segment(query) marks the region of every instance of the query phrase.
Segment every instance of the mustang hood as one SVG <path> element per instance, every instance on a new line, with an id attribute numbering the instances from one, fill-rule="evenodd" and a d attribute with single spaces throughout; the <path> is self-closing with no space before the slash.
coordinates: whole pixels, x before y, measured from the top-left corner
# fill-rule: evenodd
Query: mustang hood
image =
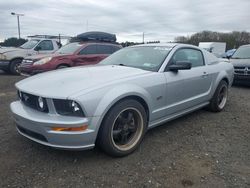
<path id="1" fill-rule="evenodd" d="M 151 72 L 135 68 L 113 65 L 98 65 L 96 66 L 90 66 L 69 68 L 65 69 L 52 71 L 34 76 L 28 78 L 21 81 L 16 84 L 16 87 L 20 90 L 31 94 L 49 98 L 65 99 L 74 94 L 78 94 L 79 91 L 81 94 L 95 88 L 95 87 L 100 88 L 105 85 L 110 84 L 124 78 L 130 77 L 143 74 L 151 73 Z"/>

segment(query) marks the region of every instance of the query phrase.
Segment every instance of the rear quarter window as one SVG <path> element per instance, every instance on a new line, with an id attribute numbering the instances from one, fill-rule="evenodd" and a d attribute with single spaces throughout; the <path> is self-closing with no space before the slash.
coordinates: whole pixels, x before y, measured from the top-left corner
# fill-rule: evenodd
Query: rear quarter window
<path id="1" fill-rule="evenodd" d="M 111 46 L 107 45 L 97 45 L 97 54 L 111 54 L 112 53 Z"/>
<path id="2" fill-rule="evenodd" d="M 80 55 L 86 55 L 97 54 L 97 46 L 95 45 L 89 45 L 87 46 L 80 51 L 79 54 Z"/>

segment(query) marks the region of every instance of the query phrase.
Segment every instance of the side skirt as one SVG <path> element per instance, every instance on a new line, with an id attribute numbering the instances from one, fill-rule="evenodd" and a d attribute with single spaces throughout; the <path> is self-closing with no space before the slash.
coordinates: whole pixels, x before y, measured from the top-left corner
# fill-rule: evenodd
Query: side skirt
<path id="1" fill-rule="evenodd" d="M 174 114 L 172 114 L 163 118 L 156 120 L 152 122 L 149 122 L 148 129 L 150 129 L 160 125 L 162 125 L 162 124 L 177 118 L 189 113 L 190 113 L 197 110 L 202 108 L 208 105 L 210 103 L 208 102 L 204 103 L 203 103 L 193 107 Z"/>

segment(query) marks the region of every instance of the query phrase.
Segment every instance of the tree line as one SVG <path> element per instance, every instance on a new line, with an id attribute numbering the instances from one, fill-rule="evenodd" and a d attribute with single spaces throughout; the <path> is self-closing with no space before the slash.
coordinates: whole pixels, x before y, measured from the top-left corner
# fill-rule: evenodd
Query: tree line
<path id="1" fill-rule="evenodd" d="M 4 42 L 0 43 L 0 46 L 11 47 L 18 47 L 25 43 L 26 41 L 27 43 L 27 40 L 22 38 L 19 39 L 17 38 L 12 37 L 12 38 L 5 39 Z"/>
<path id="2" fill-rule="evenodd" d="M 245 31 L 233 31 L 228 33 L 209 31 L 203 31 L 194 34 L 190 36 L 179 36 L 175 38 L 175 42 L 180 43 L 192 44 L 198 46 L 199 42 L 226 42 L 226 46 L 227 50 L 237 48 L 242 45 L 246 44 L 250 44 L 250 33 Z"/>
<path id="3" fill-rule="evenodd" d="M 250 44 L 250 33 L 245 31 L 233 31 L 228 33 L 209 31 L 203 31 L 194 34 L 190 36 L 180 36 L 176 37 L 174 41 L 178 43 L 182 43 L 191 44 L 198 46 L 199 42 L 226 42 L 227 46 L 227 50 L 230 49 L 237 48 L 242 45 L 246 44 Z M 8 47 L 9 46 L 17 47 L 21 45 L 27 41 L 26 39 L 11 38 L 7 38 L 4 42 L 0 43 L 0 46 L 4 46 Z M 126 42 L 122 42 L 120 43 L 123 47 L 127 47 L 128 46 L 142 44 L 142 43 L 127 41 Z M 146 43 L 160 43 L 160 41 L 149 41 Z"/>
<path id="4" fill-rule="evenodd" d="M 22 38 L 19 39 L 17 38 L 12 37 L 12 38 L 5 39 L 4 42 L 0 43 L 0 46 L 9 47 L 18 47 L 25 43 L 26 41 L 27 43 L 27 40 Z M 135 45 L 143 44 L 144 43 L 134 42 L 127 41 L 125 42 L 118 43 L 124 47 Z M 148 41 L 147 44 L 154 43 L 160 43 L 160 41 Z"/>

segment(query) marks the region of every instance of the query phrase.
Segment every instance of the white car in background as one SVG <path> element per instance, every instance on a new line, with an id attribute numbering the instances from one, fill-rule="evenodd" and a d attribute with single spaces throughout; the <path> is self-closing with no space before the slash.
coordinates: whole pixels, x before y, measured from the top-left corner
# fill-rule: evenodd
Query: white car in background
<path id="1" fill-rule="evenodd" d="M 23 59 L 28 56 L 39 54 L 45 54 L 52 53 L 59 49 L 59 44 L 57 40 L 51 39 L 31 39 L 19 47 L 15 48 L 16 47 L 4 47 L 0 48 L 0 70 L 14 74 L 19 74 L 19 67 Z"/>

